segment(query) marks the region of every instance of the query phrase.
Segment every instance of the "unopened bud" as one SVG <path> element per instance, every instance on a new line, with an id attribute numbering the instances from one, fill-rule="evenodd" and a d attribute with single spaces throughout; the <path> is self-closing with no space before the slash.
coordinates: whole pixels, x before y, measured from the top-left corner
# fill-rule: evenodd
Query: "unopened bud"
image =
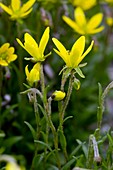
<path id="1" fill-rule="evenodd" d="M 66 92 L 58 91 L 56 90 L 52 95 L 52 99 L 56 101 L 58 101 L 63 100 L 66 94 L 64 93 Z"/>
<path id="2" fill-rule="evenodd" d="M 74 80 L 73 87 L 77 90 L 79 90 L 81 85 L 80 81 L 79 80 L 79 79 L 74 78 Z"/>

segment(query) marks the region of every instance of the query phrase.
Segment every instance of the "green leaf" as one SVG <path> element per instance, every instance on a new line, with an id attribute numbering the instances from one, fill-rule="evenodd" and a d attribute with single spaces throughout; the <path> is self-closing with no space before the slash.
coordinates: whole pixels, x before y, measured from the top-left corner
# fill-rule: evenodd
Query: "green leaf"
<path id="1" fill-rule="evenodd" d="M 23 139 L 23 137 L 21 136 L 13 136 L 15 137 L 11 137 L 5 140 L 4 139 L 3 146 L 7 146 L 10 147 L 14 145 L 16 143 Z"/>
<path id="2" fill-rule="evenodd" d="M 48 85 L 44 90 L 43 99 L 44 103 L 47 103 L 47 94 L 49 90 L 50 86 Z"/>
<path id="3" fill-rule="evenodd" d="M 76 70 L 76 71 L 80 77 L 85 78 L 85 77 L 82 72 L 82 70 L 78 67 L 74 69 Z"/>
<path id="4" fill-rule="evenodd" d="M 73 118 L 73 116 L 69 116 L 65 118 L 63 122 L 67 121 L 69 119 Z"/>
<path id="5" fill-rule="evenodd" d="M 44 153 L 40 153 L 42 154 L 39 154 L 34 158 L 33 163 L 35 167 L 39 167 L 42 162 L 43 164 L 44 157 Z"/>
<path id="6" fill-rule="evenodd" d="M 83 67 L 87 65 L 87 63 L 82 63 L 84 64 L 80 64 L 79 67 Z"/>
<path id="7" fill-rule="evenodd" d="M 79 150 L 82 146 L 81 144 L 79 145 L 74 149 L 70 155 L 70 159 L 72 156 L 76 156 L 75 155 Z"/>
<path id="8" fill-rule="evenodd" d="M 28 85 L 24 83 L 22 84 L 28 89 L 32 88 Z"/>
<path id="9" fill-rule="evenodd" d="M 58 131 L 60 138 L 60 143 L 63 150 L 65 150 L 65 149 L 67 145 L 66 139 L 64 134 L 62 130 L 60 130 Z"/>
<path id="10" fill-rule="evenodd" d="M 38 106 L 43 114 L 46 120 L 48 119 L 47 116 L 46 112 L 43 107 L 39 104 L 38 105 Z"/>
<path id="11" fill-rule="evenodd" d="M 29 128 L 31 132 L 34 139 L 36 138 L 36 133 L 34 129 L 31 124 L 26 121 L 23 122 L 29 127 Z"/>
<path id="12" fill-rule="evenodd" d="M 2 138 L 6 136 L 4 132 L 2 131 L 0 131 L 0 138 Z"/>
<path id="13" fill-rule="evenodd" d="M 113 138 L 112 140 L 113 137 L 109 136 L 111 135 L 107 133 L 107 136 L 109 140 L 111 146 L 112 145 L 113 147 Z"/>
<path id="14" fill-rule="evenodd" d="M 61 169 L 62 170 L 66 170 L 70 169 L 71 165 L 78 159 L 75 157 L 74 157 L 64 165 Z"/>
<path id="15" fill-rule="evenodd" d="M 44 146 L 45 147 L 46 147 L 52 152 L 53 152 L 50 146 L 48 146 L 50 145 L 45 143 L 45 142 L 37 140 L 34 140 L 35 143 L 38 143 Z"/>

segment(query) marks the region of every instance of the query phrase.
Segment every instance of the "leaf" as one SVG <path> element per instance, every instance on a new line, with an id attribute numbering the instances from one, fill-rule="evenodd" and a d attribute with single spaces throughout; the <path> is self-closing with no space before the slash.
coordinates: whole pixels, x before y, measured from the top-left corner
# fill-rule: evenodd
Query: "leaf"
<path id="1" fill-rule="evenodd" d="M 53 152 L 50 146 L 44 142 L 43 141 L 35 140 L 33 141 L 36 143 L 38 143 L 46 147 L 52 152 Z"/>
<path id="2" fill-rule="evenodd" d="M 76 71 L 80 77 L 85 78 L 85 77 L 82 72 L 80 68 L 78 67 L 74 69 L 76 70 Z"/>
<path id="3" fill-rule="evenodd" d="M 29 127 L 29 128 L 31 132 L 34 139 L 35 139 L 36 135 L 36 133 L 34 129 L 31 124 L 26 121 L 23 122 Z"/>
<path id="4" fill-rule="evenodd" d="M 82 63 L 84 64 L 79 64 L 79 67 L 83 67 L 87 65 L 87 63 Z"/>
<path id="5" fill-rule="evenodd" d="M 11 137 L 5 140 L 4 139 L 3 145 L 6 146 L 10 147 L 14 145 L 16 143 L 23 139 L 23 137 L 21 136 L 13 136 L 15 137 Z"/>
<path id="6" fill-rule="evenodd" d="M 0 131 L 0 138 L 2 138 L 6 136 L 4 132 L 2 131 Z"/>
<path id="7" fill-rule="evenodd" d="M 79 150 L 82 146 L 81 144 L 79 145 L 74 149 L 70 155 L 70 159 L 72 156 L 76 156 L 75 155 Z"/>
<path id="8" fill-rule="evenodd" d="M 63 150 L 66 148 L 67 144 L 65 136 L 62 130 L 60 130 L 58 131 L 60 138 L 60 143 Z"/>
<path id="9" fill-rule="evenodd" d="M 61 170 L 65 170 L 70 169 L 70 166 L 78 159 L 75 157 L 73 158 L 62 167 Z"/>
<path id="10" fill-rule="evenodd" d="M 44 89 L 43 100 L 45 104 L 47 101 L 47 93 L 49 90 L 50 86 L 49 85 Z"/>
<path id="11" fill-rule="evenodd" d="M 69 116 L 65 118 L 63 122 L 67 121 L 69 119 L 73 118 L 73 116 Z"/>
<path id="12" fill-rule="evenodd" d="M 43 107 L 39 104 L 38 105 L 38 106 L 43 114 L 46 120 L 48 119 L 47 116 L 46 112 Z"/>
<path id="13" fill-rule="evenodd" d="M 44 157 L 44 153 L 40 153 L 42 154 L 39 154 L 34 158 L 33 163 L 35 167 L 40 167 L 38 166 L 42 163 L 43 164 Z"/>

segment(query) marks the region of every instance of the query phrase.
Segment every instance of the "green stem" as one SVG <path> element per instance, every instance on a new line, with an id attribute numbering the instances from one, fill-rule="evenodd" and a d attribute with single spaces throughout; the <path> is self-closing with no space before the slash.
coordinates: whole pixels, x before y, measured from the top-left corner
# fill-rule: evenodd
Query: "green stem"
<path id="1" fill-rule="evenodd" d="M 61 109 L 60 116 L 60 125 L 62 126 L 64 118 L 65 111 L 69 102 L 72 91 L 73 85 L 73 71 L 70 77 L 68 88 L 67 94 L 65 99 L 64 102 L 64 103 Z"/>
<path id="2" fill-rule="evenodd" d="M 59 107 L 59 118 L 60 122 L 58 123 L 60 123 L 58 129 L 59 132 L 59 129 L 64 136 L 63 127 L 64 115 L 68 104 L 69 102 L 72 91 L 73 85 L 73 74 L 75 73 L 72 72 L 70 77 L 69 82 L 67 94 L 65 99 L 63 103 L 61 100 L 61 103 L 60 101 L 58 105 Z M 64 86 L 66 82 L 67 79 L 64 75 L 63 73 L 61 84 L 61 90 L 64 91 Z M 67 146 L 63 147 L 63 150 L 66 162 L 68 160 L 68 156 L 66 147 Z"/>
<path id="3" fill-rule="evenodd" d="M 31 96 L 31 100 L 33 101 L 34 105 L 34 109 L 36 121 L 37 128 L 36 129 L 36 133 L 35 140 L 39 140 L 40 136 L 40 128 L 41 126 L 40 121 L 40 117 L 38 107 L 37 98 L 36 93 L 37 95 L 37 88 L 36 91 L 34 87 L 33 89 L 32 87 L 31 92 L 29 92 L 29 100 Z M 34 162 L 38 152 L 38 145 L 39 144 L 35 143 L 35 151 L 32 163 L 31 168 L 31 170 L 34 170 Z"/>
<path id="4" fill-rule="evenodd" d="M 53 134 L 54 145 L 56 153 L 57 164 L 59 169 L 60 170 L 61 169 L 61 165 L 59 157 L 58 148 L 58 134 L 54 125 L 51 118 L 51 103 L 52 99 L 51 96 L 48 100 L 48 110 L 47 115 L 48 113 L 48 118 L 49 124 Z"/>
<path id="5" fill-rule="evenodd" d="M 2 85 L 3 75 L 2 66 L 0 66 L 0 116 L 1 118 L 1 114 L 2 104 Z M 0 122 L 0 128 L 1 130 L 1 126 L 2 122 Z M 1 119 L 0 118 L 0 120 L 1 120 Z"/>
<path id="6" fill-rule="evenodd" d="M 43 95 L 44 95 L 45 87 L 45 82 L 43 69 L 43 65 L 42 64 L 40 69 L 41 79 L 41 90 Z"/>
<path id="7" fill-rule="evenodd" d="M 47 101 L 47 95 L 45 91 L 45 83 L 44 79 L 45 81 L 44 76 L 43 67 L 41 64 L 41 71 L 40 69 L 41 79 L 41 89 L 43 97 L 43 102 L 44 108 L 46 112 L 47 115 L 46 120 L 46 136 L 47 134 L 46 139 L 47 141 L 46 142 L 48 143 L 49 130 L 48 125 L 50 126 L 53 136 L 54 141 L 54 145 L 56 152 L 56 157 L 58 168 L 61 169 L 61 167 L 58 151 L 58 136 L 54 125 L 51 118 L 51 104 L 52 98 L 50 97 Z"/>

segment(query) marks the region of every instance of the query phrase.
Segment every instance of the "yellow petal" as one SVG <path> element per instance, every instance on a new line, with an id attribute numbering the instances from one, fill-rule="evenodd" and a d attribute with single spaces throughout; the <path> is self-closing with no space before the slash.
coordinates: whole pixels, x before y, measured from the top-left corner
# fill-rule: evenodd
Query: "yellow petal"
<path id="1" fill-rule="evenodd" d="M 96 29 L 91 30 L 90 29 L 89 34 L 93 34 L 101 32 L 104 28 L 104 26 L 102 26 Z"/>
<path id="2" fill-rule="evenodd" d="M 90 30 L 91 30 L 99 26 L 102 21 L 103 18 L 103 14 L 101 13 L 99 13 L 95 15 L 88 21 L 87 25 L 87 29 Z"/>
<path id="3" fill-rule="evenodd" d="M 8 63 L 9 63 L 16 60 L 17 59 L 17 55 L 15 54 L 11 55 L 8 57 Z"/>
<path id="4" fill-rule="evenodd" d="M 64 54 L 55 49 L 53 49 L 64 61 L 66 64 L 66 66 L 68 62 L 67 59 L 67 55 L 62 55 Z"/>
<path id="5" fill-rule="evenodd" d="M 19 0 L 11 0 L 11 6 L 13 11 L 18 11 L 19 10 L 21 5 L 21 1 Z"/>
<path id="6" fill-rule="evenodd" d="M 42 55 L 43 55 L 45 49 L 49 39 L 49 27 L 47 27 L 43 34 L 39 44 L 39 50 Z"/>
<path id="7" fill-rule="evenodd" d="M 0 49 L 0 53 L 3 53 L 7 51 L 10 45 L 9 43 L 6 43 L 2 45 Z"/>
<path id="8" fill-rule="evenodd" d="M 94 42 L 93 40 L 88 48 L 79 59 L 78 64 L 82 61 L 85 56 L 90 52 L 93 46 Z"/>
<path id="9" fill-rule="evenodd" d="M 65 22 L 72 28 L 74 29 L 74 31 L 78 32 L 80 34 L 85 34 L 84 30 L 79 27 L 76 22 L 65 16 L 62 17 Z"/>
<path id="10" fill-rule="evenodd" d="M 78 57 L 82 55 L 85 47 L 85 36 L 81 36 L 74 44 L 72 47 L 70 54 L 70 55 L 74 55 Z"/>
<path id="11" fill-rule="evenodd" d="M 25 68 L 25 73 L 27 77 L 27 79 L 29 79 L 29 75 L 28 64 Z"/>
<path id="12" fill-rule="evenodd" d="M 9 8 L 3 4 L 1 3 L 0 2 L 0 7 L 6 12 L 10 15 L 14 14 L 13 13 L 13 11 Z"/>
<path id="13" fill-rule="evenodd" d="M 22 43 L 18 38 L 16 38 L 17 42 L 25 49 L 25 47 Z"/>
<path id="14" fill-rule="evenodd" d="M 24 4 L 21 8 L 21 12 L 23 13 L 30 9 L 35 2 L 37 0 L 30 0 Z"/>
<path id="15" fill-rule="evenodd" d="M 74 12 L 75 22 L 76 20 L 77 26 L 78 24 L 81 28 L 82 27 L 86 26 L 86 21 L 87 23 L 85 15 L 83 11 L 80 7 L 77 7 Z"/>
<path id="16" fill-rule="evenodd" d="M 38 44 L 36 42 L 32 37 L 30 34 L 26 33 L 25 32 L 24 40 L 25 38 L 25 43 L 24 43 L 26 51 L 36 60 L 37 60 L 37 57 L 39 54 Z"/>
<path id="17" fill-rule="evenodd" d="M 0 58 L 0 65 L 3 66 L 8 66 L 8 62 L 4 61 L 6 60 L 1 60 Z"/>
<path id="18" fill-rule="evenodd" d="M 31 14 L 32 8 L 26 12 L 22 13 L 21 12 L 20 18 L 23 18 L 26 17 L 30 12 Z"/>
<path id="19" fill-rule="evenodd" d="M 57 48 L 58 48 L 59 51 L 65 55 L 67 52 L 67 51 L 61 42 L 55 38 L 52 38 L 52 40 Z"/>
<path id="20" fill-rule="evenodd" d="M 78 65 L 78 61 L 81 56 L 83 53 L 85 46 L 85 36 L 81 36 L 74 44 L 70 53 L 70 59 L 71 65 L 72 67 L 76 67 Z"/>
<path id="21" fill-rule="evenodd" d="M 14 47 L 10 47 L 8 50 L 8 55 L 10 55 L 14 53 Z"/>

